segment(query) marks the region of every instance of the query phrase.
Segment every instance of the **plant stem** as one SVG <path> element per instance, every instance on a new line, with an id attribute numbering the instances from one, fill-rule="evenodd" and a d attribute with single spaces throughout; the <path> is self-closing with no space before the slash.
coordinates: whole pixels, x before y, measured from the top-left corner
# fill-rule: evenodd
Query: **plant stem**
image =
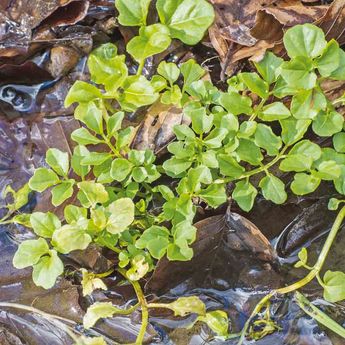
<path id="1" fill-rule="evenodd" d="M 141 75 L 145 64 L 145 59 L 144 59 L 142 60 L 141 60 L 139 65 L 137 71 L 136 75 L 139 76 Z"/>
<path id="2" fill-rule="evenodd" d="M 239 180 L 245 178 L 247 178 L 256 174 L 263 172 L 267 170 L 275 164 L 281 159 L 284 158 L 284 154 L 289 147 L 288 145 L 286 146 L 284 146 L 280 153 L 273 159 L 271 161 L 264 165 L 258 168 L 252 170 L 245 173 L 239 177 L 235 179 L 233 178 L 225 178 L 221 180 L 225 183 L 231 182 L 235 180 Z"/>
<path id="3" fill-rule="evenodd" d="M 241 336 L 239 340 L 238 345 L 242 344 L 246 335 L 251 322 L 256 315 L 260 312 L 262 308 L 274 295 L 279 294 L 285 294 L 299 289 L 307 284 L 311 281 L 318 275 L 322 268 L 324 264 L 331 247 L 337 235 L 345 216 L 345 205 L 339 212 L 333 224 L 329 234 L 320 253 L 317 261 L 310 272 L 302 279 L 288 286 L 278 289 L 272 291 L 267 295 L 262 298 L 255 307 L 253 311 L 242 329 Z"/>
<path id="4" fill-rule="evenodd" d="M 136 345 L 140 345 L 143 343 L 145 334 L 148 326 L 149 315 L 148 310 L 147 302 L 143 292 L 140 285 L 137 281 L 133 281 L 131 282 L 137 295 L 139 302 L 141 306 L 142 314 L 142 322 L 140 330 L 135 343 Z"/>
<path id="5" fill-rule="evenodd" d="M 114 146 L 111 142 L 106 136 L 106 135 L 103 134 L 102 137 L 104 141 L 104 142 L 111 150 L 115 155 L 117 157 L 121 157 L 120 153 L 119 152 Z"/>
<path id="6" fill-rule="evenodd" d="M 322 311 L 320 310 L 315 306 L 302 294 L 297 291 L 296 290 L 295 295 L 297 303 L 299 306 L 305 313 L 337 334 L 342 337 L 345 338 L 345 329 L 335 321 L 332 319 Z"/>
<path id="7" fill-rule="evenodd" d="M 125 270 L 121 269 L 117 270 L 131 283 L 136 293 L 138 300 L 139 303 L 141 307 L 142 315 L 142 322 L 140 330 L 136 339 L 135 345 L 142 345 L 144 340 L 145 335 L 148 325 L 149 318 L 148 305 L 144 294 L 140 285 L 138 281 L 134 281 L 130 280 L 127 278 Z"/>

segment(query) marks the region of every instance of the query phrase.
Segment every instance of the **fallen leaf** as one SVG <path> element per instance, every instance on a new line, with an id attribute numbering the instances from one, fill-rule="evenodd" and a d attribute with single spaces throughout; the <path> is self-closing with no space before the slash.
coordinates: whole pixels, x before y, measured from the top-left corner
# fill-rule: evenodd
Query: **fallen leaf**
<path id="1" fill-rule="evenodd" d="M 159 102 L 151 106 L 148 110 L 144 119 L 137 129 L 131 145 L 133 148 L 141 150 L 146 149 L 150 149 L 156 153 L 162 153 L 168 144 L 174 139 L 175 135 L 173 132 L 173 126 L 180 124 L 189 124 L 188 120 L 182 113 L 182 109 L 177 108 L 169 105 L 164 105 Z"/>
<path id="2" fill-rule="evenodd" d="M 268 240 L 254 224 L 239 214 L 228 211 L 225 215 L 219 215 L 210 217 L 193 224 L 197 229 L 197 237 L 192 246 L 194 253 L 193 259 L 187 262 L 170 261 L 165 257 L 159 261 L 153 274 L 145 286 L 148 291 L 160 292 L 166 290 L 170 287 L 175 286 L 187 278 L 191 277 L 202 269 L 203 272 L 208 272 L 217 258 L 217 254 L 222 246 L 234 253 L 241 252 L 255 256 L 255 260 L 272 261 L 275 259 L 275 254 Z M 225 265 L 224 270 L 231 269 L 231 265 L 235 264 L 230 257 L 225 258 L 219 257 L 223 265 Z"/>

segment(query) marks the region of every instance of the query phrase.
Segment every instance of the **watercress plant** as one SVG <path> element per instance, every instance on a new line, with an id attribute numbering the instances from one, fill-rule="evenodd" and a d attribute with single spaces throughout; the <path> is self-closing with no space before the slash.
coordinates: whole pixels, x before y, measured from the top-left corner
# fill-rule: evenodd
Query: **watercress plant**
<path id="1" fill-rule="evenodd" d="M 93 51 L 87 60 L 92 82 L 76 81 L 65 99 L 66 107 L 76 104 L 74 115 L 83 125 L 70 136 L 77 143 L 72 156 L 57 149 L 48 149 L 46 156 L 46 166 L 36 169 L 28 184 L 16 192 L 9 188 L 5 192 L 12 194 L 13 202 L 7 205 L 8 212 L 0 223 L 14 222 L 30 227 L 37 238 L 21 242 L 13 259 L 15 268 L 33 267 L 33 279 L 36 285 L 50 289 L 64 270 L 62 256 L 76 250 L 84 250 L 92 243 L 108 248 L 118 254 L 118 273 L 131 282 L 138 296 L 138 304 L 127 309 L 117 308 L 110 303 L 98 302 L 89 307 L 84 318 L 84 328 L 90 328 L 101 318 L 130 313 L 141 307 L 142 326 L 135 344 L 143 343 L 150 308 L 168 308 L 177 316 L 194 313 L 220 337 L 228 338 L 228 318 L 224 311 L 206 311 L 204 303 L 197 297 L 182 297 L 171 303 L 148 303 L 138 281 L 154 269 L 156 261 L 165 256 L 170 260 L 187 261 L 193 257 L 192 245 L 196 238 L 196 229 L 193 224 L 197 206 L 216 208 L 232 199 L 246 212 L 251 210 L 259 193 L 277 205 L 286 202 L 289 193 L 304 195 L 314 192 L 322 181 L 330 181 L 340 195 L 345 195 L 345 148 L 344 117 L 336 110 L 345 97 L 330 101 L 324 93 L 323 84 L 324 79 L 345 80 L 345 54 L 336 41 L 327 42 L 321 29 L 309 24 L 295 26 L 284 34 L 284 44 L 289 57 L 286 61 L 270 52 L 254 64 L 257 72 L 243 72 L 229 79 L 227 92 L 221 91 L 205 77 L 206 71 L 192 59 L 179 65 L 164 61 L 159 64 L 156 74 L 149 79 L 142 74 L 147 58 L 166 50 L 174 38 L 186 44 L 197 44 L 215 17 L 212 7 L 206 0 L 157 0 L 156 9 L 160 22 L 150 25 L 146 22 L 151 0 L 115 1 L 119 13 L 118 20 L 121 25 L 138 27 L 138 34 L 127 43 L 127 55 L 118 55 L 117 48 L 113 43 L 104 44 Z M 136 129 L 125 124 L 126 113 L 159 102 L 181 108 L 191 125 L 181 124 L 173 128 L 176 139 L 167 146 L 168 154 L 162 165 L 157 164 L 155 153 L 149 149 L 139 150 L 130 147 Z M 297 265 L 312 271 L 304 283 L 316 277 L 325 290 L 324 298 L 332 303 L 344 299 L 345 273 L 328 271 L 322 279 L 319 272 L 344 216 L 343 208 L 321 259 L 314 267 L 308 267 L 306 250 L 301 251 Z M 53 212 L 25 214 L 18 212 L 27 202 L 30 191 L 51 193 L 52 205 L 63 207 L 64 215 L 61 220 Z M 113 271 L 98 274 L 82 269 L 83 295 L 90 295 L 94 289 L 107 289 L 102 279 Z M 264 325 L 264 331 L 248 334 L 256 339 L 277 329 L 267 313 L 257 325 Z M 74 338 L 76 344 L 106 344 L 101 338 Z M 138 63 L 137 74 L 131 75 L 127 67 L 128 54 Z M 318 137 L 332 137 L 333 146 L 320 147 Z M 272 293 L 253 311 L 254 316 L 268 303 Z M 293 181 L 287 188 L 284 181 L 284 173 L 293 174 Z M 291 288 L 283 288 L 273 293 L 292 292 L 304 284 L 298 284 Z M 345 200 L 331 199 L 330 208 L 334 209 Z M 242 333 L 241 342 L 248 333 L 251 317 Z M 165 184 L 167 178 L 177 183 L 174 189 Z"/>

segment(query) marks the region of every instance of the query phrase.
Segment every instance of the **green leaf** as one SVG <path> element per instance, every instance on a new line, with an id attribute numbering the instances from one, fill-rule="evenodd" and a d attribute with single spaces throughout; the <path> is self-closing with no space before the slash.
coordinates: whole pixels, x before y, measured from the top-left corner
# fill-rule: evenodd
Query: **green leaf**
<path id="1" fill-rule="evenodd" d="M 151 79 L 151 84 L 155 91 L 155 92 L 159 92 L 162 91 L 167 88 L 167 82 L 162 76 L 158 75 L 153 75 Z"/>
<path id="2" fill-rule="evenodd" d="M 121 55 L 117 56 L 117 47 L 111 43 L 107 43 L 102 45 L 93 51 L 90 55 L 88 59 L 88 67 L 90 71 L 91 75 L 91 80 L 96 83 L 105 85 L 106 91 L 111 92 L 115 92 L 124 82 L 128 75 L 128 70 L 125 61 L 125 55 Z"/>
<path id="3" fill-rule="evenodd" d="M 144 256 L 139 254 L 134 257 L 131 261 L 131 267 L 126 273 L 127 278 L 132 281 L 137 281 L 144 277 L 147 273 L 149 271 L 150 267 Z"/>
<path id="4" fill-rule="evenodd" d="M 325 284 L 324 289 L 324 293 L 323 295 L 325 300 L 329 302 L 334 303 L 339 302 L 345 299 L 345 273 L 338 271 L 335 272 L 328 270 L 325 274 L 323 278 L 323 283 Z"/>
<path id="5" fill-rule="evenodd" d="M 57 216 L 50 212 L 45 213 L 39 212 L 35 212 L 31 214 L 30 218 L 30 222 L 32 227 L 34 231 L 37 235 L 42 237 L 51 238 L 55 230 L 61 227 L 61 223 Z"/>
<path id="6" fill-rule="evenodd" d="M 86 176 L 89 172 L 90 170 L 90 166 L 87 166 L 81 165 L 81 161 L 85 156 L 89 154 L 89 152 L 85 146 L 79 145 L 74 148 L 74 152 L 71 159 L 71 166 L 73 170 L 77 175 L 82 177 Z"/>
<path id="7" fill-rule="evenodd" d="M 139 183 L 143 182 L 147 177 L 148 174 L 147 173 L 146 169 L 143 167 L 135 167 L 132 172 L 132 176 L 134 180 L 135 181 Z"/>
<path id="8" fill-rule="evenodd" d="M 289 172 L 293 171 L 298 172 L 308 171 L 311 168 L 313 161 L 312 157 L 304 155 L 305 154 L 289 154 L 286 158 L 282 160 L 279 166 L 280 171 Z"/>
<path id="9" fill-rule="evenodd" d="M 30 218 L 30 214 L 22 213 L 24 214 L 19 214 L 15 215 L 12 219 L 13 223 L 19 224 L 29 228 L 31 227 Z"/>
<path id="10" fill-rule="evenodd" d="M 93 293 L 92 292 L 98 289 L 107 290 L 107 286 L 105 284 L 100 278 L 97 278 L 97 275 L 93 273 L 89 273 L 87 270 L 82 268 L 81 270 L 82 274 L 82 279 L 81 284 L 82 286 L 83 296 L 89 296 Z"/>
<path id="11" fill-rule="evenodd" d="M 234 115 L 244 114 L 248 115 L 252 113 L 252 102 L 250 98 L 246 96 L 242 96 L 239 94 L 235 92 L 231 92 L 227 93 L 222 93 L 219 99 L 219 104 L 223 106 L 227 111 Z"/>
<path id="12" fill-rule="evenodd" d="M 195 134 L 192 129 L 188 126 L 184 124 L 180 125 L 175 125 L 173 128 L 173 130 L 178 140 L 183 140 L 186 138 L 192 139 L 195 138 Z"/>
<path id="13" fill-rule="evenodd" d="M 127 47 L 127 51 L 135 60 L 139 62 L 143 61 L 147 58 L 154 55 L 162 52 L 168 48 L 171 42 L 171 40 L 167 26 L 160 24 L 154 24 L 149 26 L 142 26 L 139 31 L 139 36 L 135 36 L 128 42 Z"/>
<path id="14" fill-rule="evenodd" d="M 75 110 L 74 115 L 75 119 L 79 120 L 84 123 L 87 127 L 93 131 L 98 134 L 102 134 L 103 132 L 103 120 L 102 109 L 99 108 L 94 101 L 91 101 L 87 103 L 83 103 L 79 104 Z"/>
<path id="15" fill-rule="evenodd" d="M 151 0 L 132 0 L 129 2 L 125 0 L 116 0 L 115 5 L 119 13 L 118 20 L 121 25 L 126 26 L 146 26 L 146 20 Z"/>
<path id="16" fill-rule="evenodd" d="M 263 160 L 263 156 L 260 149 L 252 140 L 244 139 L 240 139 L 239 141 L 239 145 L 236 151 L 236 153 L 241 161 L 244 161 L 249 163 L 253 165 L 259 165 L 262 160 Z"/>
<path id="17" fill-rule="evenodd" d="M 338 193 L 345 195 L 345 167 L 343 164 L 341 167 L 341 174 L 339 178 L 335 180 L 334 181 L 334 185 Z"/>
<path id="18" fill-rule="evenodd" d="M 52 197 L 52 204 L 57 207 L 72 196 L 74 191 L 73 187 L 75 183 L 75 180 L 71 179 L 66 181 L 62 181 L 60 185 L 55 186 L 51 191 Z"/>
<path id="19" fill-rule="evenodd" d="M 254 62 L 255 66 L 257 70 L 263 78 L 265 80 L 270 84 L 274 82 L 276 79 L 276 71 L 281 64 L 282 64 L 284 60 L 283 59 L 278 57 L 274 54 L 271 52 L 266 52 L 263 59 L 258 62 Z"/>
<path id="20" fill-rule="evenodd" d="M 168 80 L 169 84 L 171 85 L 178 79 L 180 74 L 180 70 L 179 69 L 175 63 L 169 63 L 165 61 L 163 61 L 158 65 L 157 72 L 167 80 Z"/>
<path id="21" fill-rule="evenodd" d="M 271 201 L 275 203 L 276 204 L 282 204 L 286 201 L 287 197 L 287 195 L 285 191 L 285 186 L 283 182 L 278 178 L 275 176 L 270 174 L 262 179 L 259 184 L 259 185 L 262 190 L 263 195 L 266 199 Z"/>
<path id="22" fill-rule="evenodd" d="M 261 97 L 259 98 L 265 99 L 268 97 L 269 89 L 267 82 L 261 79 L 258 74 L 254 72 L 250 73 L 249 72 L 239 73 L 239 78 L 247 87 L 250 91 Z"/>
<path id="23" fill-rule="evenodd" d="M 207 29 L 214 22 L 215 14 L 212 5 L 205 0 L 181 0 L 177 1 L 173 0 L 157 0 L 156 6 L 159 16 L 161 22 L 169 27 L 172 37 L 180 39 L 184 43 L 191 45 L 194 45 L 202 39 Z"/>
<path id="24" fill-rule="evenodd" d="M 336 134 L 333 136 L 333 145 L 336 151 L 340 153 L 345 153 L 345 132 L 341 132 Z"/>
<path id="25" fill-rule="evenodd" d="M 39 192 L 42 192 L 48 188 L 57 184 L 60 183 L 59 177 L 57 176 L 55 172 L 49 169 L 43 168 L 39 168 L 35 170 L 34 175 L 30 178 L 29 182 L 29 186 L 31 190 Z"/>
<path id="26" fill-rule="evenodd" d="M 200 156 L 201 163 L 205 166 L 209 168 L 218 168 L 219 166 L 218 159 L 217 161 L 216 151 L 211 150 L 207 150 L 207 151 L 202 153 Z"/>
<path id="27" fill-rule="evenodd" d="M 96 137 L 89 132 L 86 128 L 82 127 L 73 131 L 71 135 L 72 140 L 73 140 L 79 144 L 82 145 L 88 145 L 90 144 L 95 145 L 101 143 L 101 140 Z"/>
<path id="28" fill-rule="evenodd" d="M 306 156 L 311 157 L 313 161 L 314 161 L 318 160 L 321 156 L 322 152 L 320 146 L 314 143 L 309 140 L 302 140 L 294 145 L 292 149 L 290 150 L 289 155 L 300 154 L 302 154 Z"/>
<path id="29" fill-rule="evenodd" d="M 57 277 L 63 273 L 64 269 L 63 264 L 61 260 L 58 256 L 56 250 L 50 250 L 48 256 L 41 257 L 37 264 L 33 265 L 33 270 L 32 277 L 35 284 L 44 288 L 49 289 L 53 287 L 56 281 Z"/>
<path id="30" fill-rule="evenodd" d="M 54 148 L 50 148 L 46 153 L 46 161 L 47 163 L 58 175 L 63 176 L 67 176 L 69 169 L 69 157 L 67 152 L 63 152 L 59 150 Z"/>
<path id="31" fill-rule="evenodd" d="M 21 188 L 16 191 L 14 191 L 10 185 L 7 186 L 4 191 L 2 196 L 4 200 L 5 199 L 8 193 L 12 194 L 13 201 L 11 204 L 7 204 L 6 207 L 9 211 L 14 211 L 18 210 L 22 207 L 28 203 L 29 193 L 30 195 L 31 190 L 28 183 L 25 183 Z"/>
<path id="32" fill-rule="evenodd" d="M 239 128 L 237 135 L 238 138 L 249 138 L 255 133 L 257 126 L 258 125 L 256 121 L 246 121 L 242 122 Z"/>
<path id="33" fill-rule="evenodd" d="M 128 146 L 130 143 L 133 137 L 134 129 L 134 127 L 130 126 L 122 130 L 117 133 L 116 138 L 116 147 L 119 151 L 120 150 Z"/>
<path id="34" fill-rule="evenodd" d="M 54 246 L 60 253 L 67 254 L 75 250 L 85 250 L 91 242 L 92 240 L 91 236 L 83 229 L 77 224 L 66 224 L 59 229 L 54 232 L 52 240 L 52 243 Z"/>
<path id="35" fill-rule="evenodd" d="M 196 296 L 191 296 L 187 297 L 181 297 L 179 298 L 175 301 L 166 305 L 166 307 L 173 311 L 175 316 L 185 316 L 191 313 L 194 313 L 200 315 L 206 315 L 206 311 L 205 304 Z"/>
<path id="36" fill-rule="evenodd" d="M 123 312 L 124 311 L 118 308 L 117 308 L 110 303 L 112 302 L 96 302 L 90 306 L 87 310 L 86 314 L 84 316 L 83 321 L 83 325 L 85 329 L 89 329 L 89 328 L 93 327 L 100 318 L 106 318 L 111 317 L 115 314 L 119 312 Z"/>
<path id="37" fill-rule="evenodd" d="M 49 247 L 47 243 L 43 238 L 40 238 L 36 240 L 28 240 L 24 241 L 19 245 L 17 250 L 13 258 L 13 266 L 18 269 L 22 269 L 33 265 L 37 263 L 43 255 L 49 254 Z"/>
<path id="38" fill-rule="evenodd" d="M 237 162 L 234 158 L 229 155 L 223 154 L 219 154 L 218 157 L 220 172 L 223 175 L 228 176 L 235 179 L 239 177 L 244 173 L 245 169 L 240 165 Z"/>
<path id="39" fill-rule="evenodd" d="M 100 152 L 89 152 L 86 156 L 81 159 L 81 165 L 87 166 L 92 165 L 96 165 L 94 166 L 100 165 L 112 157 L 110 153 Z"/>
<path id="40" fill-rule="evenodd" d="M 228 132 L 226 129 L 222 128 L 215 128 L 207 135 L 203 141 L 205 145 L 209 148 L 218 148 L 222 146 L 222 142 L 226 137 L 228 133 Z"/>
<path id="41" fill-rule="evenodd" d="M 133 111 L 142 106 L 149 105 L 153 103 L 158 99 L 158 95 L 149 81 L 143 76 L 129 76 L 123 86 L 123 92 L 118 100 L 120 104 L 124 111 Z"/>
<path id="42" fill-rule="evenodd" d="M 121 198 L 111 203 L 105 210 L 110 214 L 108 219 L 107 226 L 107 231 L 113 234 L 118 234 L 126 230 L 130 224 L 134 221 L 134 204 L 132 200 L 128 198 Z"/>
<path id="43" fill-rule="evenodd" d="M 106 122 L 107 130 L 107 136 L 108 138 L 112 138 L 115 134 L 117 132 L 121 129 L 123 120 L 125 115 L 124 112 L 120 111 L 116 113 L 108 118 Z"/>
<path id="44" fill-rule="evenodd" d="M 161 103 L 166 104 L 174 104 L 179 105 L 182 98 L 182 94 L 181 90 L 178 85 L 173 85 L 171 89 L 164 92 L 161 97 Z"/>
<path id="45" fill-rule="evenodd" d="M 332 79 L 339 80 L 345 80 L 345 52 L 341 49 L 338 50 L 339 58 L 339 67 L 335 70 L 333 71 L 329 77 Z"/>
<path id="46" fill-rule="evenodd" d="M 78 189 L 79 187 L 80 191 L 78 194 L 78 198 L 81 202 L 83 206 L 89 208 L 89 207 L 93 207 L 98 203 L 102 203 L 100 204 L 107 202 L 109 198 L 108 194 L 105 188 L 102 184 L 93 182 L 94 181 L 84 181 L 78 183 Z"/>
<path id="47" fill-rule="evenodd" d="M 325 161 L 321 162 L 318 166 L 318 172 L 314 174 L 324 180 L 333 180 L 339 178 L 341 174 L 341 166 L 339 165 L 334 161 L 332 160 L 328 160 L 330 161 Z"/>
<path id="48" fill-rule="evenodd" d="M 281 66 L 281 75 L 289 86 L 298 89 L 296 90 L 303 89 L 307 90 L 314 88 L 316 84 L 317 75 L 313 70 L 313 66 L 312 61 L 306 58 L 302 57 L 298 57 L 288 62 L 284 62 Z"/>
<path id="49" fill-rule="evenodd" d="M 321 179 L 313 175 L 309 175 L 305 173 L 299 173 L 295 174 L 293 182 L 292 182 L 290 187 L 294 194 L 299 195 L 304 195 L 309 194 L 315 191 L 319 185 L 321 181 Z"/>
<path id="50" fill-rule="evenodd" d="M 313 122 L 312 127 L 313 131 L 318 135 L 324 137 L 332 136 L 332 135 L 341 131 L 343 127 L 344 121 L 344 120 L 343 116 L 339 113 L 335 111 L 321 111 L 315 118 Z"/>
<path id="51" fill-rule="evenodd" d="M 256 188 L 248 181 L 245 180 L 237 182 L 234 190 L 232 194 L 232 198 L 237 202 L 241 209 L 247 212 L 249 212 L 252 208 L 256 197 L 258 193 Z"/>
<path id="52" fill-rule="evenodd" d="M 192 162 L 184 159 L 179 159 L 174 157 L 164 161 L 163 166 L 164 169 L 167 174 L 172 177 L 175 177 L 185 172 L 192 164 Z"/>
<path id="53" fill-rule="evenodd" d="M 336 210 L 338 209 L 340 204 L 344 202 L 344 200 L 340 200 L 336 198 L 331 198 L 328 203 L 328 209 L 331 210 Z"/>
<path id="54" fill-rule="evenodd" d="M 274 156 L 278 154 L 280 149 L 282 145 L 282 141 L 281 138 L 275 135 L 270 127 L 266 125 L 259 123 L 257 126 L 255 134 L 255 144 L 260 147 L 266 150 L 267 154 L 271 156 Z"/>
<path id="55" fill-rule="evenodd" d="M 184 78 L 184 88 L 188 87 L 194 82 L 198 80 L 203 76 L 205 75 L 205 70 L 198 64 L 197 64 L 195 60 L 191 59 L 189 59 L 189 60 L 181 64 L 180 69 L 181 72 Z"/>
<path id="56" fill-rule="evenodd" d="M 280 121 L 280 124 L 282 128 L 282 132 L 281 135 L 283 142 L 287 145 L 291 145 L 302 138 L 306 132 L 311 123 L 311 120 L 298 120 L 294 118 L 290 117 L 289 119 L 285 119 Z"/>
<path id="57" fill-rule="evenodd" d="M 169 238 L 170 234 L 169 230 L 162 226 L 158 226 L 154 225 L 149 228 L 143 232 L 139 239 L 135 242 L 135 246 L 140 249 L 144 249 L 146 248 L 150 251 L 151 256 L 157 259 L 161 259 L 164 255 L 166 253 L 167 247 L 170 242 Z"/>
<path id="58" fill-rule="evenodd" d="M 272 121 L 285 119 L 291 116 L 289 109 L 282 103 L 280 102 L 275 102 L 263 107 L 262 111 L 259 114 L 259 118 L 263 120 L 264 121 Z"/>
<path id="59" fill-rule="evenodd" d="M 153 192 L 159 192 L 162 196 L 164 199 L 168 201 L 173 199 L 174 198 L 174 194 L 171 189 L 167 186 L 163 185 L 159 185 L 155 187 L 154 186 Z"/>
<path id="60" fill-rule="evenodd" d="M 122 158 L 117 158 L 112 162 L 111 166 L 111 170 L 110 173 L 112 178 L 120 182 L 124 181 L 131 172 L 134 166 L 131 162 L 126 159 Z"/>
<path id="61" fill-rule="evenodd" d="M 310 90 L 302 90 L 293 96 L 291 104 L 291 112 L 294 117 L 298 119 L 312 119 L 316 117 L 320 110 L 324 110 L 327 106 L 327 101 L 325 95 L 320 91 L 316 89 Z"/>
<path id="62" fill-rule="evenodd" d="M 69 223 L 69 224 L 78 222 L 78 220 L 82 219 L 87 217 L 87 209 L 75 206 L 76 205 L 67 205 L 64 210 L 64 216 L 67 223 Z"/>
<path id="63" fill-rule="evenodd" d="M 102 98 L 102 94 L 100 90 L 96 87 L 95 86 L 90 84 L 83 81 L 76 81 L 71 88 L 68 93 L 65 99 L 65 104 L 64 102 L 65 108 L 66 108 L 76 102 L 81 103 L 85 103 L 89 102 L 98 98 Z"/>
<path id="64" fill-rule="evenodd" d="M 327 43 L 325 39 L 325 35 L 323 31 L 315 25 L 309 24 L 304 24 L 302 25 L 297 25 L 290 29 L 285 32 L 283 40 L 285 47 L 290 58 L 301 57 L 310 58 L 314 58 L 318 56 L 322 53 L 325 48 Z"/>
<path id="65" fill-rule="evenodd" d="M 220 337 L 228 338 L 228 334 L 229 322 L 226 312 L 225 312 L 221 310 L 213 310 L 215 311 L 207 312 L 205 316 L 198 316 L 197 321 L 200 321 L 206 323 L 209 328 L 216 334 Z"/>
<path id="66" fill-rule="evenodd" d="M 206 108 L 202 107 L 200 103 L 195 102 L 191 102 L 186 105 L 183 110 L 185 115 L 189 116 L 191 118 L 192 122 L 192 127 L 194 131 L 198 134 L 205 133 L 209 132 L 212 127 L 213 123 L 213 114 L 207 115 L 206 110 Z"/>
<path id="67" fill-rule="evenodd" d="M 329 77 L 339 66 L 339 60 L 340 56 L 339 51 L 340 50 L 339 45 L 333 38 L 332 40 L 328 42 L 326 47 L 321 56 L 316 60 L 316 64 L 321 76 L 325 77 Z"/>
<path id="68" fill-rule="evenodd" d="M 305 247 L 303 247 L 298 254 L 298 258 L 301 259 L 299 260 L 305 264 L 307 264 L 308 255 L 307 250 Z"/>
<path id="69" fill-rule="evenodd" d="M 215 208 L 226 202 L 227 198 L 227 197 L 224 184 L 212 184 L 205 189 L 198 193 L 198 196 L 202 199 L 210 206 L 214 208 Z"/>

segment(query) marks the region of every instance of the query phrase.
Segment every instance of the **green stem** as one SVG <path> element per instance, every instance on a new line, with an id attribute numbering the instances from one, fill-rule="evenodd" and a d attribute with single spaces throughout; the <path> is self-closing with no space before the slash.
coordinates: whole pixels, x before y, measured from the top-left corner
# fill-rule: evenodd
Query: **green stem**
<path id="1" fill-rule="evenodd" d="M 262 298 L 256 306 L 242 329 L 241 336 L 239 340 L 238 345 L 242 344 L 246 335 L 251 322 L 256 315 L 260 312 L 262 308 L 274 295 L 279 294 L 286 294 L 292 292 L 301 288 L 317 277 L 322 268 L 324 264 L 331 247 L 337 235 L 345 216 L 345 205 L 339 212 L 333 224 L 329 234 L 320 253 L 317 261 L 310 272 L 302 279 L 288 286 L 278 289 L 272 291 L 267 295 Z"/>
<path id="2" fill-rule="evenodd" d="M 139 76 L 141 75 L 145 64 L 145 59 L 144 59 L 142 60 L 141 60 L 139 65 L 138 68 L 136 75 Z"/>
<path id="3" fill-rule="evenodd" d="M 138 300 L 140 307 L 141 305 L 142 317 L 142 322 L 140 330 L 136 339 L 135 345 L 142 345 L 144 340 L 145 335 L 148 325 L 149 318 L 148 305 L 144 294 L 140 285 L 138 281 L 135 281 L 129 280 L 126 274 L 125 270 L 121 269 L 117 270 L 131 283 L 136 293 Z"/>
<path id="4" fill-rule="evenodd" d="M 148 310 L 147 302 L 143 292 L 140 285 L 137 281 L 133 281 L 131 282 L 137 295 L 139 302 L 141 306 L 142 314 L 142 322 L 140 330 L 135 343 L 136 345 L 140 345 L 143 343 L 145 334 L 148 326 L 149 315 Z"/>
<path id="5" fill-rule="evenodd" d="M 264 100 L 263 98 L 255 109 L 254 112 L 249 119 L 249 121 L 254 121 L 258 115 L 260 110 L 261 110 L 265 103 L 267 99 L 265 97 Z"/>
<path id="6" fill-rule="evenodd" d="M 284 157 L 284 154 L 289 147 L 288 145 L 284 147 L 283 148 L 279 154 L 272 160 L 265 165 L 247 172 L 240 176 L 241 177 L 236 178 L 236 180 L 241 180 L 239 179 L 247 178 L 259 173 L 266 171 Z M 235 179 L 233 178 L 225 178 L 219 181 L 223 181 L 225 183 L 231 182 Z"/>
<path id="7" fill-rule="evenodd" d="M 121 157 L 120 153 L 119 152 L 114 146 L 111 142 L 110 139 L 107 138 L 106 135 L 103 134 L 102 137 L 104 142 L 111 150 L 115 155 L 117 157 Z"/>
<path id="8" fill-rule="evenodd" d="M 302 310 L 308 315 L 334 332 L 340 336 L 344 338 L 345 338 L 345 329 L 335 321 L 315 306 L 302 294 L 297 291 L 296 291 L 295 295 L 297 303 Z"/>

